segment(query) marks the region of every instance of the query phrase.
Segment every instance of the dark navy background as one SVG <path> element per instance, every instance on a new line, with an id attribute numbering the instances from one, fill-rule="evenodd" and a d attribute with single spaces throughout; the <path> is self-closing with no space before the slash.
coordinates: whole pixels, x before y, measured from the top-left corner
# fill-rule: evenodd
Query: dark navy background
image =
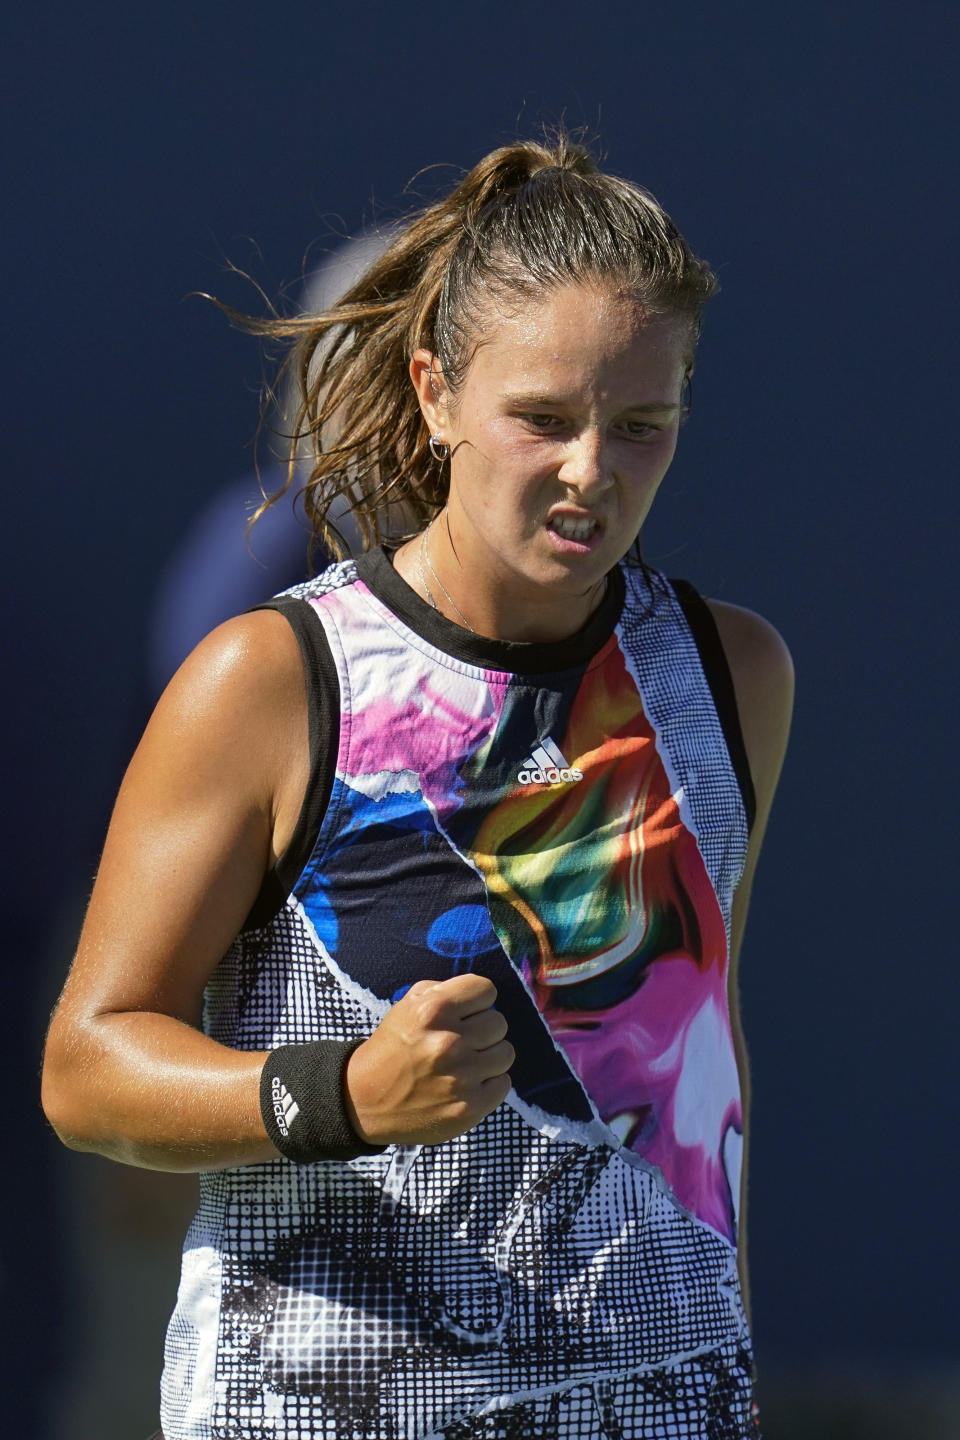
<path id="1" fill-rule="evenodd" d="M 760 873 L 744 958 L 744 1002 L 755 1084 L 750 1240 L 760 1367 L 776 1375 L 850 1363 L 904 1377 L 957 1360 L 955 1086 L 956 959 L 953 806 L 944 789 L 956 748 L 951 659 L 953 638 L 957 216 L 952 126 L 957 14 L 950 4 L 694 4 L 274 5 L 70 6 L 39 2 L 5 19 L 3 242 L 6 660 L 3 748 L 8 760 L 4 989 L 13 1066 L 27 1082 L 9 1117 L 8 1158 L 18 1158 L 5 1273 L 18 1299 L 7 1320 L 24 1436 L 42 1431 L 33 1397 L 75 1369 L 83 1312 L 83 1228 L 68 1223 L 92 1162 L 62 1154 L 40 1127 L 33 1078 L 44 1016 L 66 966 L 110 803 L 150 699 L 143 661 L 150 608 L 164 560 L 212 493 L 249 470 L 261 364 L 255 342 L 232 331 L 196 288 L 256 310 L 257 294 L 223 267 L 229 258 L 276 296 L 342 235 L 436 193 L 491 147 L 559 117 L 599 132 L 609 167 L 650 187 L 717 270 L 724 290 L 708 311 L 691 420 L 646 539 L 649 557 L 712 593 L 765 612 L 787 635 L 799 674 L 794 738 Z"/>

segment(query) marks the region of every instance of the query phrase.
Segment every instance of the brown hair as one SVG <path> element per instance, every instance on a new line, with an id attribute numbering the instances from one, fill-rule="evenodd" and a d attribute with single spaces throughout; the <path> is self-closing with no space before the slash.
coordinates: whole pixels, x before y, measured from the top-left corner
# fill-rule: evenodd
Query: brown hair
<path id="1" fill-rule="evenodd" d="M 693 254 L 667 214 L 649 194 L 628 181 L 600 172 L 587 149 L 561 135 L 550 145 L 522 141 L 496 150 L 479 162 L 446 198 L 414 215 L 377 259 L 335 305 L 319 314 L 257 320 L 222 307 L 237 322 L 253 332 L 295 342 L 283 367 L 296 377 L 299 398 L 293 414 L 287 481 L 263 503 L 258 515 L 290 488 L 304 440 L 309 439 L 314 464 L 300 494 L 316 538 L 341 558 L 349 548 L 336 526 L 335 515 L 352 511 L 366 546 L 380 542 L 387 530 L 387 512 L 401 516 L 406 533 L 416 533 L 444 507 L 449 473 L 428 454 L 428 431 L 409 377 L 409 358 L 421 346 L 436 354 L 454 403 L 492 302 L 532 296 L 559 285 L 613 276 L 626 285 L 650 314 L 673 314 L 690 320 L 691 361 L 703 306 L 718 287 L 709 266 Z"/>

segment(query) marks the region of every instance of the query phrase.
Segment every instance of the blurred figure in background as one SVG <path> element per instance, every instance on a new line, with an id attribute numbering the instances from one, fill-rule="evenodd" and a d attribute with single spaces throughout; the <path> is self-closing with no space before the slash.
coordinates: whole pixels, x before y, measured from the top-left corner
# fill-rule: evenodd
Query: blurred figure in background
<path id="1" fill-rule="evenodd" d="M 216 625 L 305 578 L 310 526 L 296 515 L 293 502 L 311 467 L 304 454 L 285 502 L 269 506 L 250 531 L 248 521 L 266 496 L 279 491 L 288 478 L 285 440 L 294 421 L 296 397 L 289 377 L 272 412 L 267 415 L 268 452 L 260 469 L 223 485 L 196 515 L 165 566 L 158 584 L 148 632 L 148 673 L 154 699 L 158 696 L 184 659 Z M 302 315 L 316 315 L 332 307 L 389 243 L 393 232 L 388 229 L 351 239 L 336 248 L 306 279 L 300 310 Z M 313 558 L 313 566 L 322 566 L 326 554 L 321 548 Z"/>

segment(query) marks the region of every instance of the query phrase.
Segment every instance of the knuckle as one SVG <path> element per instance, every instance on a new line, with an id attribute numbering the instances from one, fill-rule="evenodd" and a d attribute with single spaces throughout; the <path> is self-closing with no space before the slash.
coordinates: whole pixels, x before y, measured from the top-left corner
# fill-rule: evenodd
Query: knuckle
<path id="1" fill-rule="evenodd" d="M 434 1026 L 444 1007 L 444 999 L 436 993 L 436 987 L 432 986 L 427 983 L 424 989 L 417 995 L 415 1003 L 417 1016 L 424 1030 Z"/>
<path id="2" fill-rule="evenodd" d="M 426 1102 L 429 1109 L 439 1116 L 446 1116 L 450 1111 L 451 1107 L 459 1103 L 461 1096 L 453 1077 L 444 1074 L 434 1077 L 427 1093 L 428 1098 Z"/>
<path id="3" fill-rule="evenodd" d="M 489 996 L 492 1002 L 497 993 L 494 983 L 489 978 L 474 971 L 470 971 L 460 976 L 453 977 L 448 983 L 452 986 L 456 986 L 463 995 L 484 999 Z"/>
<path id="4" fill-rule="evenodd" d="M 429 1035 L 428 1040 L 429 1051 L 434 1064 L 442 1067 L 447 1068 L 456 1057 L 456 1053 L 459 1041 L 459 1037 L 451 1032 L 444 1030 L 432 1030 Z"/>
<path id="5" fill-rule="evenodd" d="M 508 1031 L 507 1022 L 499 1012 L 490 1012 L 489 1017 L 485 1017 L 485 1031 L 487 1036 L 488 1044 L 495 1045 L 504 1041 Z"/>

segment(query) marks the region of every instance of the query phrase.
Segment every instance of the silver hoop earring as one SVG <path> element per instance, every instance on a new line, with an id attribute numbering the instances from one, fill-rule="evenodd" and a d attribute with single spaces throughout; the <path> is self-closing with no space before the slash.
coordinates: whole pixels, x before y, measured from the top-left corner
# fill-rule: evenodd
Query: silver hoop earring
<path id="1" fill-rule="evenodd" d="M 428 447 L 432 455 L 437 462 L 441 464 L 446 460 L 450 452 L 450 447 L 438 434 L 434 434 L 429 437 Z"/>

